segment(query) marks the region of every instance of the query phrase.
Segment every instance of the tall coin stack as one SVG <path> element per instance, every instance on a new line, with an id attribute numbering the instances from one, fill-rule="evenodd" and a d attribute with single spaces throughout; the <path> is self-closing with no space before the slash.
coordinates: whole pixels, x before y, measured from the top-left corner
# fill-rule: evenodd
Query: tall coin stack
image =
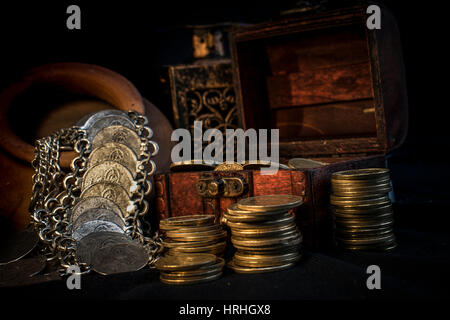
<path id="1" fill-rule="evenodd" d="M 268 195 L 245 198 L 236 203 L 229 206 L 224 217 L 231 230 L 231 242 L 237 250 L 232 259 L 227 266 L 239 273 L 258 273 L 282 270 L 293 266 L 301 258 L 300 249 L 302 241 L 302 236 L 295 223 L 295 215 L 290 211 L 303 203 L 302 197 L 290 195 Z"/>
<path id="2" fill-rule="evenodd" d="M 69 213 L 70 228 L 73 238 L 77 241 L 76 252 L 78 262 L 84 263 L 100 274 L 107 274 L 131 271 L 135 271 L 145 266 L 148 262 L 149 257 L 147 252 L 139 241 L 133 239 L 125 232 L 130 225 L 126 221 L 136 208 L 132 199 L 133 195 L 144 187 L 137 182 L 137 175 L 141 169 L 138 157 L 141 153 L 141 139 L 136 130 L 136 126 L 131 120 L 127 113 L 117 110 L 105 110 L 92 115 L 79 126 L 87 131 L 87 139 L 91 145 L 91 150 L 87 163 L 87 169 L 82 178 L 81 187 L 81 195 Z"/>
<path id="3" fill-rule="evenodd" d="M 389 170 L 384 168 L 369 168 L 363 169 L 342 171 L 333 173 L 331 179 L 332 193 L 330 200 L 333 209 L 335 221 L 335 234 L 336 240 L 341 247 L 351 250 L 366 250 L 385 251 L 394 249 L 396 246 L 396 242 L 393 230 L 393 223 L 394 225 L 392 206 L 388 193 L 392 190 L 390 182 Z"/>
<path id="4" fill-rule="evenodd" d="M 227 231 L 221 225 L 214 222 L 215 218 L 213 215 L 194 215 L 190 216 L 185 216 L 173 217 L 166 219 L 160 221 L 160 229 L 164 234 L 163 246 L 165 247 L 168 255 L 207 253 L 213 254 L 219 256 L 223 256 L 226 246 Z"/>

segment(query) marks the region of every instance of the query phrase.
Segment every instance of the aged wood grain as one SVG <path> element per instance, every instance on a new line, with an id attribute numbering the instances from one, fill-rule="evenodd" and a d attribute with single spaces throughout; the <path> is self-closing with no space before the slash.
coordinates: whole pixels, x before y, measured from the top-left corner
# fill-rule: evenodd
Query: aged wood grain
<path id="1" fill-rule="evenodd" d="M 302 72 L 267 77 L 267 93 L 271 109 L 277 108 L 302 106 L 316 104 L 322 104 L 341 101 L 346 101 L 366 99 L 372 98 L 372 83 L 369 66 L 368 62 L 341 66 L 333 66 L 323 69 L 305 70 Z"/>
<path id="2" fill-rule="evenodd" d="M 375 108 L 372 99 L 365 99 L 367 100 L 319 105 L 273 110 L 273 116 L 271 120 L 271 128 L 279 128 L 280 140 L 302 140 L 315 138 L 322 139 L 360 137 L 376 137 L 376 129 Z"/>
<path id="3" fill-rule="evenodd" d="M 349 154 L 383 154 L 401 145 L 406 135 L 408 118 L 405 79 L 399 35 L 394 19 L 388 9 L 383 7 L 382 12 L 386 23 L 381 30 L 371 31 L 365 27 L 366 16 L 364 4 L 351 7 L 305 15 L 295 18 L 286 18 L 239 29 L 232 33 L 230 39 L 233 66 L 235 70 L 238 100 L 245 128 L 276 128 L 281 124 L 290 123 L 281 131 L 283 140 L 280 144 L 280 157 Z M 341 116 L 329 112 L 334 110 L 326 106 L 357 103 L 362 101 L 368 101 L 367 113 L 357 115 L 343 108 Z M 298 108 L 303 106 L 320 107 L 309 114 Z"/>

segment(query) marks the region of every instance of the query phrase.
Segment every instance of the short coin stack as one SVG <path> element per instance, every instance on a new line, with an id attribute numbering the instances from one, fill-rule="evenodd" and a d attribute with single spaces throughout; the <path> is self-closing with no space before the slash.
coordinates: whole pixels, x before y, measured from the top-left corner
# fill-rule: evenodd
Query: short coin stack
<path id="1" fill-rule="evenodd" d="M 163 245 L 166 249 L 168 255 L 207 253 L 219 256 L 223 256 L 226 246 L 227 231 L 221 225 L 214 223 L 215 217 L 212 215 L 193 215 L 191 216 L 181 216 L 168 218 L 160 221 L 160 230 L 164 232 L 164 236 Z"/>
<path id="2" fill-rule="evenodd" d="M 351 250 L 367 250 L 384 251 L 394 249 L 396 245 L 395 237 L 393 231 L 393 215 L 392 206 L 388 194 L 391 190 L 389 172 L 389 170 L 384 168 L 369 168 L 363 169 L 342 171 L 334 173 L 331 180 L 332 190 L 330 201 L 333 208 L 335 223 L 336 240 L 341 247 Z"/>
<path id="3" fill-rule="evenodd" d="M 228 267 L 239 273 L 258 273 L 282 270 L 292 266 L 301 258 L 300 249 L 302 238 L 301 234 L 297 229 L 295 222 L 295 215 L 289 210 L 302 204 L 302 197 L 290 195 L 268 195 L 245 198 L 227 208 L 227 212 L 224 216 L 232 234 L 231 241 L 237 250 L 232 260 L 228 263 Z"/>
<path id="4" fill-rule="evenodd" d="M 221 277 L 225 263 L 224 259 L 212 254 L 197 253 L 193 254 L 180 253 L 176 255 L 166 255 L 158 260 L 155 264 L 155 266 L 160 272 L 160 281 L 167 284 L 193 284 L 215 280 Z"/>

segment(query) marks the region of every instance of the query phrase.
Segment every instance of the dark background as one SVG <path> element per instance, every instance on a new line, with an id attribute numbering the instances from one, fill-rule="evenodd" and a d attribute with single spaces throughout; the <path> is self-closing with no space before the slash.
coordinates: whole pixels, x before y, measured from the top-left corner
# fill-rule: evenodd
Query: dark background
<path id="1" fill-rule="evenodd" d="M 190 34 L 181 27 L 190 24 L 203 24 L 232 21 L 254 23 L 276 18 L 281 9 L 290 7 L 295 1 L 180 1 L 119 1 L 115 2 L 74 0 L 53 2 L 46 1 L 32 2 L 15 1 L 0 6 L 0 36 L 2 56 L 0 60 L 0 89 L 32 67 L 53 62 L 83 62 L 97 64 L 119 72 L 133 82 L 144 97 L 157 104 L 158 84 L 158 70 L 161 65 L 185 62 L 190 56 Z M 450 145 L 447 114 L 448 104 L 448 75 L 447 71 L 448 51 L 445 45 L 447 34 L 445 11 L 437 2 L 382 1 L 396 16 L 401 35 L 406 70 L 410 112 L 408 137 L 402 148 L 393 153 L 389 163 L 393 170 L 401 163 L 401 168 L 392 171 L 397 201 L 405 203 L 433 203 L 441 205 L 450 203 L 449 180 L 447 149 Z M 81 30 L 67 30 L 66 25 L 66 8 L 71 4 L 78 4 L 81 9 Z M 330 1 L 329 6 L 341 6 L 345 1 Z M 171 106 L 157 105 L 163 112 L 168 113 Z"/>
<path id="2" fill-rule="evenodd" d="M 100 65 L 114 70 L 128 78 L 146 98 L 155 103 L 170 118 L 171 106 L 159 102 L 159 70 L 161 65 L 187 62 L 191 57 L 191 31 L 183 27 L 189 25 L 228 22 L 256 23 L 278 18 L 280 10 L 291 7 L 297 0 L 267 1 L 224 0 L 220 1 L 98 1 L 50 1 L 28 2 L 18 1 L 3 3 L 0 9 L 0 90 L 32 67 L 55 62 L 82 62 Z M 409 102 L 409 133 L 403 146 L 390 155 L 388 164 L 392 171 L 392 179 L 395 191 L 396 202 L 403 205 L 408 214 L 399 218 L 443 228 L 446 224 L 435 222 L 449 222 L 450 189 L 448 185 L 450 180 L 448 150 L 450 146 L 450 135 L 448 115 L 448 50 L 446 45 L 447 33 L 445 8 L 436 1 L 427 3 L 395 0 L 380 1 L 392 11 L 397 20 L 402 42 Z M 67 30 L 66 25 L 66 9 L 72 3 L 81 7 L 81 30 Z M 353 1 L 341 0 L 328 0 L 328 7 L 341 6 Z"/>
<path id="3" fill-rule="evenodd" d="M 96 64 L 115 70 L 133 82 L 143 96 L 153 102 L 157 100 L 158 70 L 161 65 L 180 63 L 190 58 L 190 35 L 180 31 L 184 25 L 213 23 L 230 21 L 254 23 L 275 18 L 281 9 L 285 8 L 296 1 L 273 1 L 269 2 L 236 0 L 175 2 L 170 0 L 149 2 L 125 1 L 110 2 L 74 1 L 42 2 L 27 3 L 18 1 L 0 5 L 0 90 L 32 67 L 53 62 L 83 62 Z M 418 256 L 416 251 L 401 252 L 401 258 L 424 258 L 408 271 L 400 270 L 396 276 L 413 276 L 417 268 L 428 275 L 423 282 L 440 281 L 439 273 L 433 274 L 434 264 L 425 264 L 425 260 L 438 264 L 448 262 L 448 234 L 448 224 L 450 213 L 450 193 L 448 185 L 450 180 L 448 150 L 450 146 L 450 139 L 448 113 L 448 77 L 447 20 L 445 7 L 437 2 L 381 1 L 395 14 L 400 31 L 406 70 L 409 105 L 409 134 L 403 146 L 391 154 L 389 159 L 396 200 L 396 223 L 399 228 L 418 230 L 404 234 L 404 243 L 418 249 L 423 244 L 422 257 Z M 71 4 L 78 4 L 81 8 L 81 30 L 67 30 L 66 25 L 66 7 Z M 414 239 L 429 239 L 429 243 L 410 242 Z M 157 105 L 164 113 L 171 106 Z M 344 1 L 329 1 L 334 5 L 339 5 Z M 439 270 L 444 271 L 445 264 L 441 264 Z M 331 259 L 329 265 L 336 265 Z M 442 286 L 442 295 L 446 295 Z"/>

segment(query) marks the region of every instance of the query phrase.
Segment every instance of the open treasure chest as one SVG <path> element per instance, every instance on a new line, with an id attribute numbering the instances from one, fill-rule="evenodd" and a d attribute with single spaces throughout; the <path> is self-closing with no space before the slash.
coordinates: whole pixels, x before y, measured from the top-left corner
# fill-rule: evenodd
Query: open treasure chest
<path id="1" fill-rule="evenodd" d="M 280 164 L 288 165 L 290 159 L 301 158 L 306 160 L 293 160 L 290 167 L 282 166 L 274 175 L 263 175 L 260 171 L 261 164 L 243 166 L 241 170 L 214 171 L 214 167 L 206 165 L 175 166 L 173 172 L 156 175 L 154 209 L 159 220 L 170 217 L 205 213 L 222 216 L 228 206 L 246 197 L 274 194 L 292 194 L 304 197 L 304 204 L 297 209 L 297 223 L 303 234 L 305 246 L 318 249 L 333 244 L 332 217 L 329 203 L 331 173 L 344 170 L 386 166 L 386 155 L 401 144 L 406 136 L 408 115 L 403 64 L 399 36 L 395 21 L 386 8 L 382 10 L 383 28 L 378 30 L 369 30 L 366 25 L 366 6 L 356 6 L 348 8 L 302 15 L 238 29 L 231 33 L 230 44 L 240 121 L 245 129 L 279 129 Z"/>

